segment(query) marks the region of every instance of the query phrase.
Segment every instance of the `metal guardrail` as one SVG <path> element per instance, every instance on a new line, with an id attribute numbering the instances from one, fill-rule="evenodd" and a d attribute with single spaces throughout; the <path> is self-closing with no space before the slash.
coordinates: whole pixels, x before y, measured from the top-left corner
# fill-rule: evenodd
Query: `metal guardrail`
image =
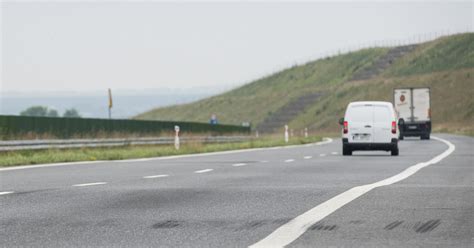
<path id="1" fill-rule="evenodd" d="M 100 147 L 120 146 L 135 145 L 170 145 L 174 144 L 174 137 L 158 137 L 154 138 L 150 137 L 151 138 L 131 138 L 109 139 L 78 139 L 56 140 L 20 140 L 0 141 L 0 151 L 28 150 L 37 149 L 49 149 L 54 148 L 58 149 L 65 148 Z M 252 136 L 212 136 L 200 137 L 197 136 L 193 137 L 180 137 L 180 143 L 190 143 L 194 142 L 205 143 L 225 143 L 242 142 L 251 140 Z"/>

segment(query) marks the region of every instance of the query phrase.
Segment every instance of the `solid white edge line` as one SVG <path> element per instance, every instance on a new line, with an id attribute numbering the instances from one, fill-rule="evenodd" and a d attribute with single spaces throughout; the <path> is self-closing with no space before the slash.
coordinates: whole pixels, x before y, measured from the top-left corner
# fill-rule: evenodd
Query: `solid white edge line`
<path id="1" fill-rule="evenodd" d="M 103 185 L 108 183 L 105 182 L 97 182 L 93 183 L 89 183 L 79 184 L 71 185 L 74 187 L 81 187 L 90 186 Z"/>
<path id="2" fill-rule="evenodd" d="M 161 175 L 144 176 L 143 178 L 145 179 L 149 179 L 158 178 L 168 177 L 170 175 L 165 174 L 161 174 Z"/>
<path id="3" fill-rule="evenodd" d="M 248 165 L 245 163 L 237 163 L 232 165 L 232 166 L 236 167 Z"/>
<path id="4" fill-rule="evenodd" d="M 94 164 L 106 162 L 107 161 L 81 161 L 77 162 L 72 162 L 58 163 L 46 164 L 32 165 L 16 166 L 4 168 L 0 168 L 0 172 L 3 171 L 19 170 L 24 169 L 43 168 L 48 167 L 52 167 L 70 165 L 90 164 Z"/>
<path id="5" fill-rule="evenodd" d="M 61 163 L 45 164 L 34 165 L 16 166 L 5 168 L 0 168 L 0 172 L 3 171 L 19 170 L 24 169 L 29 169 L 60 166 L 68 165 L 91 164 L 113 162 L 123 163 L 132 162 L 138 162 L 160 160 L 164 160 L 184 158 L 220 155 L 248 152 L 267 150 L 276 149 L 293 148 L 324 145 L 332 142 L 334 140 L 325 137 L 322 141 L 315 143 L 300 145 L 283 146 L 267 148 L 257 148 L 234 150 L 217 152 L 213 152 L 196 154 L 191 154 L 171 156 L 162 157 L 144 158 L 139 159 L 117 160 L 86 161 L 72 162 Z"/>
<path id="6" fill-rule="evenodd" d="M 0 195 L 5 195 L 15 193 L 12 191 L 3 191 L 5 192 L 0 192 Z"/>
<path id="7" fill-rule="evenodd" d="M 200 170 L 193 172 L 199 174 L 201 173 L 204 173 L 209 172 L 214 170 L 212 169 L 202 169 L 204 170 Z"/>
<path id="8" fill-rule="evenodd" d="M 156 160 L 166 160 L 183 158 L 196 157 L 200 157 L 218 155 L 222 155 L 240 153 L 247 152 L 260 151 L 271 150 L 282 149 L 293 148 L 313 146 L 324 145 L 333 142 L 333 139 L 324 136 L 323 141 L 314 143 L 302 145 L 276 146 L 278 147 L 255 148 L 235 150 L 217 152 L 213 152 L 196 154 L 189 154 L 170 156 L 161 157 L 147 158 L 138 159 L 122 160 L 116 160 L 112 162 L 124 163 L 129 162 L 155 161 Z"/>
<path id="9" fill-rule="evenodd" d="M 426 162 L 422 162 L 409 167 L 400 173 L 380 181 L 370 184 L 363 185 L 352 188 L 336 196 L 298 216 L 280 227 L 263 239 L 252 245 L 250 247 L 254 248 L 259 247 L 283 247 L 291 243 L 307 231 L 312 226 L 340 208 L 373 189 L 393 184 L 401 181 L 411 176 L 421 169 L 428 166 L 439 162 L 451 154 L 455 150 L 455 146 L 449 141 L 436 137 L 431 136 L 434 139 L 440 141 L 448 145 L 448 149 L 430 160 Z"/>
<path id="10" fill-rule="evenodd" d="M 326 137 L 322 139 L 324 140 L 323 141 L 315 143 L 315 145 L 319 145 L 317 146 L 322 145 L 328 144 L 334 141 L 332 140 L 334 139 Z"/>

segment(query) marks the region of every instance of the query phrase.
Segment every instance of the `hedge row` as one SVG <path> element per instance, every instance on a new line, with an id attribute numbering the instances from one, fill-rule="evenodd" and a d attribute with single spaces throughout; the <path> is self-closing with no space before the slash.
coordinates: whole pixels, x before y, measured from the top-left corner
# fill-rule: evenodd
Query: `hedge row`
<path id="1" fill-rule="evenodd" d="M 180 132 L 193 133 L 210 133 L 214 134 L 237 133 L 250 133 L 250 127 L 226 125 L 213 125 L 205 123 L 185 122 L 159 121 L 133 120 L 128 120 L 118 119 L 114 120 L 86 118 L 65 118 L 43 117 L 10 116 L 6 115 L 0 115 L 0 138 L 4 139 L 18 137 L 26 134 L 41 135 L 45 134 L 59 138 L 83 137 L 98 134 L 127 133 L 131 133 L 144 135 L 149 134 L 156 134 L 166 132 L 174 132 L 174 125 L 180 126 Z"/>

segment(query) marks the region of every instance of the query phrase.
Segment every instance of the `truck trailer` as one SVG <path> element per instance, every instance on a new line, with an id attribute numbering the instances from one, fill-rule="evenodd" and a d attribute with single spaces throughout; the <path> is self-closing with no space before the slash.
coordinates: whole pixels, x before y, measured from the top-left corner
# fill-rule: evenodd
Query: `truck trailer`
<path id="1" fill-rule="evenodd" d="M 394 89 L 393 100 L 394 106 L 398 116 L 399 138 L 402 141 L 404 137 L 413 136 L 417 136 L 423 139 L 430 139 L 431 126 L 430 88 L 426 87 L 421 87 L 417 88 L 411 87 L 399 88 Z"/>

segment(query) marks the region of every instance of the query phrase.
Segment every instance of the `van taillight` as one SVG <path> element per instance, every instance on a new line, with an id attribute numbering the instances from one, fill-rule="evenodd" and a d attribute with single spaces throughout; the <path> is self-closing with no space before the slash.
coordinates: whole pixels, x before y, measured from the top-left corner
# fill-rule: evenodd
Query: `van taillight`
<path id="1" fill-rule="evenodd" d="M 392 129 L 391 130 L 393 134 L 396 134 L 396 130 L 397 126 L 395 125 L 397 125 L 395 121 L 392 121 Z"/>
<path id="2" fill-rule="evenodd" d="M 343 126 L 343 133 L 346 134 L 348 133 L 348 122 L 346 121 L 344 121 Z"/>

